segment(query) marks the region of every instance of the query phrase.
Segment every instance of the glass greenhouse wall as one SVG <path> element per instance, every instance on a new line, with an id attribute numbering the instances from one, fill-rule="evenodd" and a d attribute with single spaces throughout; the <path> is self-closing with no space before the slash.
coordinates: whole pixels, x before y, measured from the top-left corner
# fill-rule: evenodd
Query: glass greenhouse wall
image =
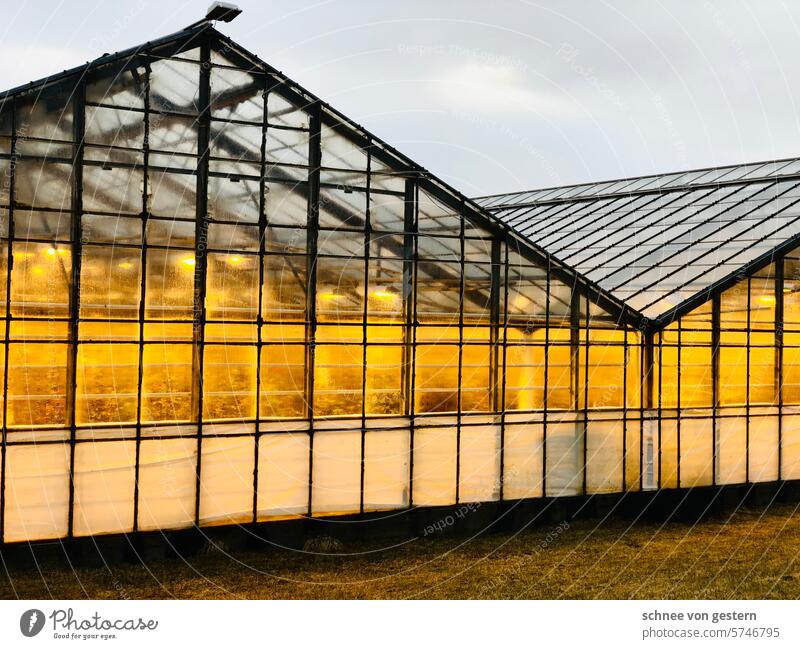
<path id="1" fill-rule="evenodd" d="M 353 123 L 206 25 L 127 53 L 98 60 L 79 71 L 5 94 L 0 113 L 0 308 L 2 375 L 1 539 L 5 542 L 265 521 L 463 503 L 591 494 L 798 477 L 800 394 L 800 303 L 793 304 L 800 260 L 790 256 L 762 269 L 655 333 L 636 312 Z"/>
<path id="2" fill-rule="evenodd" d="M 655 387 L 657 417 L 649 422 L 651 436 L 658 435 L 660 464 L 656 457 L 653 468 L 661 487 L 682 487 L 800 479 L 800 392 L 797 387 L 800 368 L 800 253 L 791 251 L 714 295 L 712 299 L 671 323 L 657 337 Z"/>

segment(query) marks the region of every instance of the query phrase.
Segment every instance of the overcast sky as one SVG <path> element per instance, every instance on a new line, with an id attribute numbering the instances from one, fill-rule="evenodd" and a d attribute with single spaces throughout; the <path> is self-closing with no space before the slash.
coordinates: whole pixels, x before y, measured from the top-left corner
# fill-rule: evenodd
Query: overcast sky
<path id="1" fill-rule="evenodd" d="M 800 117 L 797 96 L 800 85 L 800 2 L 764 0 L 575 1 L 473 0 L 361 0 L 238 0 L 245 13 L 219 29 L 465 193 L 476 195 L 724 164 L 800 156 Z M 5 8 L 0 41 L 0 86 L 4 89 L 175 31 L 204 16 L 209 0 L 23 0 Z"/>

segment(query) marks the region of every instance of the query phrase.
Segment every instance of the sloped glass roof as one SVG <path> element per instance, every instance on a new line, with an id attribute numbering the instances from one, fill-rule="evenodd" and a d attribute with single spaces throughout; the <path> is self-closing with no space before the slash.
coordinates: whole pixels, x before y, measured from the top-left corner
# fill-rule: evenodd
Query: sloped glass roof
<path id="1" fill-rule="evenodd" d="M 656 318 L 800 234 L 800 158 L 621 180 L 483 197 L 474 200 L 526 238 L 649 318 Z"/>

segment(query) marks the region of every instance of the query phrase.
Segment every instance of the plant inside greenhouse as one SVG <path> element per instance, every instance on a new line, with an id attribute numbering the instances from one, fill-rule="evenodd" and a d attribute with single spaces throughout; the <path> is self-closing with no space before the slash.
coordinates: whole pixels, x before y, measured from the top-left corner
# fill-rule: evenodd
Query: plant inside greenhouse
<path id="1" fill-rule="evenodd" d="M 417 508 L 800 479 L 800 160 L 783 160 L 483 197 L 466 197 L 203 21 L 177 33 L 0 94 L 0 294 L 2 386 L 1 541 L 10 542 L 346 515 Z"/>

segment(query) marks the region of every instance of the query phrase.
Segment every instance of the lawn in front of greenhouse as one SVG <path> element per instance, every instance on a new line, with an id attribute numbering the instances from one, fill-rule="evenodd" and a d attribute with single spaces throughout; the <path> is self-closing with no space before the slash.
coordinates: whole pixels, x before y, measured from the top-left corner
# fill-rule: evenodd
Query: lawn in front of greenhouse
<path id="1" fill-rule="evenodd" d="M 106 598 L 482 598 L 656 599 L 705 598 L 734 599 L 800 597 L 800 505 L 783 503 L 761 508 L 749 508 L 693 524 L 678 522 L 659 523 L 601 519 L 545 524 L 518 533 L 490 533 L 479 536 L 427 536 L 393 546 L 390 540 L 372 543 L 344 543 L 328 556 L 275 548 L 259 551 L 204 551 L 185 558 L 171 557 L 141 564 L 118 562 L 95 568 L 71 568 L 65 560 L 52 556 L 33 566 L 12 565 L 5 555 L 0 594 L 3 598 L 57 599 Z"/>

